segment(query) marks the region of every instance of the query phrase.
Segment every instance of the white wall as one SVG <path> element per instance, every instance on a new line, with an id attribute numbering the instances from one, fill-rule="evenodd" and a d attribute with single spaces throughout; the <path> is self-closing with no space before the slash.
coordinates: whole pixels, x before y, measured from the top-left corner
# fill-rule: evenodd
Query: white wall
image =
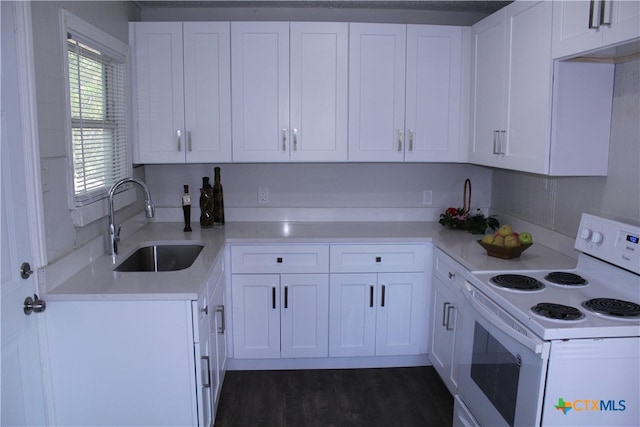
<path id="1" fill-rule="evenodd" d="M 463 186 L 466 178 L 472 179 L 472 206 L 487 209 L 491 198 L 491 170 L 482 167 L 462 164 L 371 164 L 357 163 L 335 164 L 298 164 L 150 165 L 146 165 L 146 178 L 157 208 L 158 220 L 182 221 L 181 197 L 184 184 L 189 185 L 195 209 L 192 209 L 192 221 L 197 222 L 199 217 L 198 199 L 203 176 L 213 177 L 213 166 L 220 166 L 224 192 L 225 216 L 227 221 L 273 221 L 278 220 L 313 221 L 434 221 L 449 206 L 462 207 Z M 258 204 L 257 187 L 267 187 L 269 191 L 269 204 Z M 432 206 L 423 205 L 423 190 L 432 190 Z"/>
<path id="2" fill-rule="evenodd" d="M 492 206 L 499 214 L 510 215 L 571 237 L 576 235 L 581 213 L 586 212 L 631 223 L 640 223 L 640 59 L 616 64 L 615 74 L 609 162 L 609 172 L 607 177 L 574 177 L 552 178 L 502 170 L 494 170 L 492 182 Z"/>
<path id="3" fill-rule="evenodd" d="M 74 228 L 69 209 L 68 194 L 70 187 L 70 163 L 65 132 L 65 104 L 63 58 L 66 52 L 63 48 L 59 10 L 63 8 L 128 44 L 128 20 L 139 20 L 139 9 L 129 2 L 113 1 L 96 2 L 80 1 L 61 2 L 57 1 L 33 1 L 32 6 L 32 18 L 38 122 L 43 186 L 43 207 L 44 211 L 47 255 L 49 262 L 56 260 L 99 235 L 107 232 L 106 218 L 81 228 Z M 129 217 L 141 209 L 139 205 L 133 205 L 119 214 L 121 219 Z"/>

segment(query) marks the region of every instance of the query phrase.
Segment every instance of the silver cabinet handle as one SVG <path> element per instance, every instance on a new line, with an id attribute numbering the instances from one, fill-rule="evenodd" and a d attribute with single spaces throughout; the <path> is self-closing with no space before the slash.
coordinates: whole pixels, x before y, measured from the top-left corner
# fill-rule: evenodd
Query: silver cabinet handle
<path id="1" fill-rule="evenodd" d="M 204 380 L 202 386 L 204 388 L 210 388 L 211 386 L 210 366 L 210 360 L 209 356 L 201 356 L 201 360 L 206 362 L 207 366 L 206 373 L 206 378 L 208 382 L 205 385 Z"/>
<path id="2" fill-rule="evenodd" d="M 276 309 L 276 288 L 274 285 L 272 288 L 272 309 Z"/>
<path id="3" fill-rule="evenodd" d="M 220 313 L 221 317 L 221 321 L 217 331 L 218 334 L 224 334 L 226 330 L 225 315 L 225 306 L 223 305 L 218 305 L 216 308 L 216 313 Z"/>
<path id="4" fill-rule="evenodd" d="M 23 311 L 25 315 L 29 315 L 33 312 L 38 313 L 45 311 L 46 307 L 46 302 L 38 298 L 39 297 L 34 293 L 33 298 L 29 296 L 25 298 L 23 306 Z"/>
<path id="5" fill-rule="evenodd" d="M 400 129 L 398 129 L 398 138 L 397 142 L 398 144 L 397 151 L 402 151 L 403 137 L 403 131 Z"/>
<path id="6" fill-rule="evenodd" d="M 450 306 L 450 303 L 448 302 L 444 302 L 443 305 L 443 311 L 442 322 L 442 326 L 448 329 L 447 318 L 448 310 L 448 306 Z"/>
<path id="7" fill-rule="evenodd" d="M 504 143 L 504 142 L 506 135 L 506 130 L 502 130 L 500 131 L 499 146 L 499 154 L 505 154 Z"/>
<path id="8" fill-rule="evenodd" d="M 284 288 L 284 308 L 287 309 L 288 309 L 288 286 L 285 285 Z"/>
<path id="9" fill-rule="evenodd" d="M 283 145 L 282 147 L 283 151 L 286 151 L 287 149 L 287 130 L 288 129 L 284 128 L 282 130 L 282 141 Z"/>
<path id="10" fill-rule="evenodd" d="M 383 284 L 381 287 L 381 307 L 385 307 L 385 296 L 386 286 Z"/>
<path id="11" fill-rule="evenodd" d="M 611 1 L 604 0 L 600 0 L 600 25 L 609 26 L 610 28 L 611 24 Z"/>
<path id="12" fill-rule="evenodd" d="M 446 330 L 448 331 L 452 331 L 453 329 L 454 328 L 450 325 L 451 315 L 451 310 L 456 308 L 452 305 L 449 305 L 446 310 Z"/>
<path id="13" fill-rule="evenodd" d="M 498 145 L 498 130 L 494 130 L 493 133 L 493 154 L 499 154 L 498 148 L 497 143 Z"/>
<path id="14" fill-rule="evenodd" d="M 599 23 L 601 19 L 599 16 L 600 8 L 595 7 L 595 4 L 596 0 L 590 0 L 589 21 L 588 29 L 598 29 L 599 27 Z"/>
<path id="15" fill-rule="evenodd" d="M 192 133 L 189 129 L 189 131 L 187 131 L 188 150 L 189 151 L 193 151 L 192 144 Z"/>
<path id="16" fill-rule="evenodd" d="M 298 132 L 297 128 L 294 128 L 293 131 L 293 150 L 296 151 L 297 149 L 298 136 Z"/>
<path id="17" fill-rule="evenodd" d="M 414 135 L 414 131 L 411 129 L 408 130 L 409 144 L 409 148 L 408 146 L 409 151 L 413 151 Z"/>
<path id="18" fill-rule="evenodd" d="M 182 151 L 182 132 L 179 128 L 176 132 L 177 138 L 177 147 L 179 152 Z"/>
<path id="19" fill-rule="evenodd" d="M 455 273 L 449 272 L 448 273 L 448 277 L 449 279 L 453 279 L 455 277 Z"/>

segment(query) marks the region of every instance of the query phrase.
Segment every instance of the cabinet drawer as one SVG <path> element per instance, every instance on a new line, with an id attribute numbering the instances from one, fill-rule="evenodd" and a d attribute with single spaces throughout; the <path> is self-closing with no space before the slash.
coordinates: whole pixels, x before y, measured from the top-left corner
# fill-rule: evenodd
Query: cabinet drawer
<path id="1" fill-rule="evenodd" d="M 436 250 L 434 261 L 434 276 L 440 279 L 443 283 L 448 284 L 459 283 L 464 280 L 465 268 L 443 252 L 439 250 Z"/>
<path id="2" fill-rule="evenodd" d="M 317 273 L 328 272 L 329 262 L 329 245 L 323 245 L 285 244 L 287 245 L 235 245 L 231 247 L 231 270 L 233 274 L 244 273 Z"/>
<path id="3" fill-rule="evenodd" d="M 331 245 L 330 264 L 331 272 L 423 272 L 425 269 L 425 245 L 419 244 L 399 244 L 369 245 L 356 244 L 352 245 Z"/>

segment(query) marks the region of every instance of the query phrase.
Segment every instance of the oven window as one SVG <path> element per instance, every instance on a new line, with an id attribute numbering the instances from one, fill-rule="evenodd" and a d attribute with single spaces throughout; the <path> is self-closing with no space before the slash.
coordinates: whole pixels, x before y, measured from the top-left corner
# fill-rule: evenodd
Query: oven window
<path id="1" fill-rule="evenodd" d="M 520 369 L 520 363 L 517 357 L 513 355 L 490 334 L 483 326 L 476 322 L 474 331 L 473 348 L 471 368 L 471 377 L 501 415 L 510 426 L 514 425 Z"/>

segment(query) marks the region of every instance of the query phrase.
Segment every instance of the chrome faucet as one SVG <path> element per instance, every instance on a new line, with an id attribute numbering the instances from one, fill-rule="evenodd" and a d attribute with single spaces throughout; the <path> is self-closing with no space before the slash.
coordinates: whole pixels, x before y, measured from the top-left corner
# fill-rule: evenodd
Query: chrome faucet
<path id="1" fill-rule="evenodd" d="M 145 192 L 145 212 L 147 218 L 151 218 L 154 216 L 155 210 L 148 187 L 143 181 L 133 177 L 126 177 L 113 184 L 108 193 L 109 215 L 109 235 L 110 255 L 116 255 L 118 252 L 117 242 L 121 239 L 119 237 L 121 226 L 120 224 L 116 229 L 114 222 L 114 208 L 113 199 L 115 191 L 122 184 L 129 182 L 137 183 L 142 187 Z"/>

